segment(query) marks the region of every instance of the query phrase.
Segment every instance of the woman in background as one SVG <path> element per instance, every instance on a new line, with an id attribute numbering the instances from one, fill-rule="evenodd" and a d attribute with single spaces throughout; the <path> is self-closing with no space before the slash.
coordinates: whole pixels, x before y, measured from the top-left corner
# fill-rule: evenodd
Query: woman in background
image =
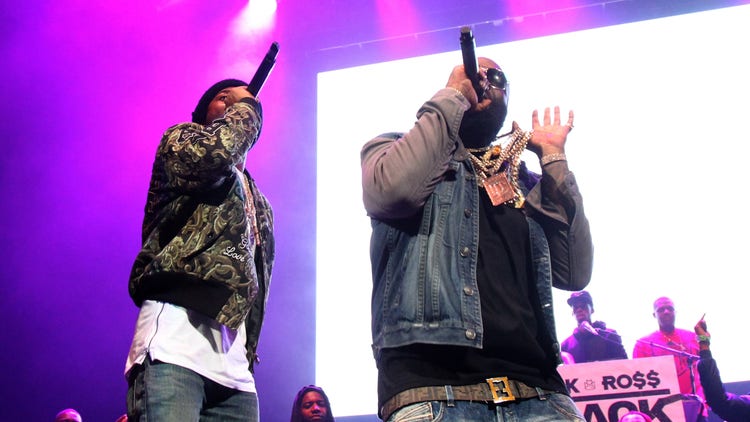
<path id="1" fill-rule="evenodd" d="M 298 392 L 294 402 L 290 422 L 334 422 L 335 420 L 332 414 L 329 400 L 322 388 L 313 385 L 309 385 L 304 387 Z"/>

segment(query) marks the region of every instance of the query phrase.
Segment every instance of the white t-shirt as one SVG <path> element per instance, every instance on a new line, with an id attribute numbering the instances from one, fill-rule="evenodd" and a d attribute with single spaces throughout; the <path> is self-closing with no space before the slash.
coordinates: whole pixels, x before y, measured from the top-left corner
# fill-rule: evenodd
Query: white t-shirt
<path id="1" fill-rule="evenodd" d="M 246 355 L 246 331 L 243 323 L 238 330 L 233 330 L 206 316 L 179 306 L 167 303 L 147 300 L 142 304 L 137 321 L 135 333 L 127 360 L 125 371 L 126 375 L 134 365 L 143 363 L 147 355 L 152 359 L 180 366 L 191 370 L 221 385 L 234 389 L 247 392 L 256 392 L 254 380 Z"/>

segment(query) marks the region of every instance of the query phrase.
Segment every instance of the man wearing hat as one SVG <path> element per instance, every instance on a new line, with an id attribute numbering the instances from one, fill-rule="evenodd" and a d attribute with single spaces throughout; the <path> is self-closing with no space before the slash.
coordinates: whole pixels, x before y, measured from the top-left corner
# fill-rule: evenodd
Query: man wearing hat
<path id="1" fill-rule="evenodd" d="M 247 91 L 245 82 L 233 78 L 215 83 L 203 94 L 192 115 L 192 122 L 175 125 L 165 132 L 156 153 L 142 227 L 142 246 L 133 265 L 129 283 L 129 294 L 140 310 L 125 372 L 128 382 L 127 415 L 129 421 L 257 421 L 259 417 L 257 396 L 252 372 L 263 318 L 274 255 L 273 220 L 270 205 L 245 169 L 247 153 L 259 136 L 262 124 L 261 104 Z"/>
<path id="2" fill-rule="evenodd" d="M 628 359 L 627 355 L 623 346 L 621 338 L 615 330 L 607 329 L 605 323 L 601 321 L 591 322 L 591 315 L 594 311 L 592 297 L 586 290 L 572 293 L 566 303 L 571 306 L 578 325 L 571 336 L 564 341 L 561 346 L 562 351 L 570 353 L 573 357 L 576 363 L 621 359 Z"/>

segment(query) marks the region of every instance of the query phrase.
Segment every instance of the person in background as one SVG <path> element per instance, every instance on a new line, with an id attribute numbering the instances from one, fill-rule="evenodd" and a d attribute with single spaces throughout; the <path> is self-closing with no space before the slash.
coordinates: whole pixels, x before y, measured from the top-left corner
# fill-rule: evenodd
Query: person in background
<path id="1" fill-rule="evenodd" d="M 693 356 L 697 358 L 699 347 L 693 332 L 675 327 L 676 315 L 674 303 L 669 297 L 658 297 L 653 304 L 653 315 L 657 321 L 659 330 L 637 340 L 633 352 L 633 358 L 638 358 L 669 355 L 673 355 L 679 383 L 680 393 L 687 395 L 695 395 L 699 406 L 697 420 L 705 420 L 707 416 L 707 409 L 702 405 L 705 400 L 702 388 L 699 381 L 699 376 L 695 368 L 697 361 Z M 696 410 L 692 408 L 695 401 L 685 401 L 683 404 L 689 419 Z"/>
<path id="2" fill-rule="evenodd" d="M 55 422 L 82 422 L 82 418 L 78 411 L 72 408 L 68 408 L 61 411 L 57 414 L 55 418 Z"/>
<path id="3" fill-rule="evenodd" d="M 707 329 L 707 323 L 702 319 L 694 326 L 694 331 L 697 337 L 699 344 L 699 349 L 700 359 L 697 367 L 700 374 L 700 381 L 704 391 L 707 404 L 715 414 L 728 422 L 743 422 L 750 421 L 750 395 L 737 395 L 725 391 L 716 362 L 713 357 L 710 348 L 711 336 Z"/>
<path id="4" fill-rule="evenodd" d="M 372 227 L 370 254 L 373 280 L 372 327 L 373 350 L 378 372 L 378 416 L 387 421 L 430 420 L 439 416 L 444 421 L 495 421 L 511 417 L 518 420 L 584 421 L 557 370 L 560 359 L 552 305 L 552 286 L 568 290 L 581 290 L 590 282 L 594 249 L 576 180 L 569 169 L 564 147 L 574 119 L 572 110 L 562 122 L 559 107 L 544 110 L 543 120 L 535 110 L 531 117 L 532 132 L 524 132 L 515 122 L 506 142 L 494 145 L 507 113 L 508 83 L 498 64 L 487 58 L 478 58 L 480 93 L 475 90 L 462 65 L 452 69 L 447 84 L 421 106 L 414 127 L 407 133 L 385 133 L 368 142 L 361 151 L 363 199 Z M 519 156 L 526 148 L 534 152 L 540 160 L 541 176 L 531 173 Z"/>
<path id="5" fill-rule="evenodd" d="M 571 364 L 575 364 L 575 360 L 571 354 L 567 352 L 561 350 L 560 354 L 561 364 L 569 365 Z"/>
<path id="6" fill-rule="evenodd" d="M 244 81 L 228 79 L 214 84 L 201 97 L 192 116 L 192 122 L 175 125 L 165 132 L 156 151 L 142 229 L 142 247 L 133 265 L 129 285 L 130 296 L 140 309 L 125 371 L 128 382 L 127 416 L 130 422 L 159 421 L 231 421 L 254 422 L 259 419 L 258 401 L 253 372 L 274 257 L 273 217 L 270 205 L 245 168 L 248 152 L 258 138 L 262 124 L 261 104 L 247 91 Z"/>
<path id="7" fill-rule="evenodd" d="M 564 340 L 561 346 L 562 351 L 570 353 L 576 363 L 622 359 L 627 359 L 628 357 L 622 344 L 622 340 L 615 330 L 607 329 L 606 324 L 600 320 L 592 323 L 591 316 L 594 311 L 592 296 L 586 290 L 572 293 L 566 303 L 571 306 L 578 325 L 571 336 Z"/>
<path id="8" fill-rule="evenodd" d="M 652 418 L 646 414 L 639 411 L 629 411 L 620 418 L 617 422 L 652 422 Z"/>
<path id="9" fill-rule="evenodd" d="M 334 422 L 335 420 L 333 416 L 329 400 L 323 389 L 314 385 L 308 385 L 299 390 L 294 401 L 291 415 L 290 422 Z"/>

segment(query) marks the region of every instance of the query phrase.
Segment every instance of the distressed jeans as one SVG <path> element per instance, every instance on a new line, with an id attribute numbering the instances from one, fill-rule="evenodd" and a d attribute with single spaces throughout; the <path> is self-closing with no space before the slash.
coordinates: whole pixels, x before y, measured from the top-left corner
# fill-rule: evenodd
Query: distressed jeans
<path id="1" fill-rule="evenodd" d="M 388 422 L 429 422 L 433 421 L 456 422 L 555 422 L 560 421 L 585 422 L 571 398 L 562 394 L 550 394 L 541 398 L 535 398 L 497 405 L 480 402 L 460 401 L 453 402 L 451 407 L 446 401 L 421 402 L 409 405 L 398 410 L 389 417 Z"/>
<path id="2" fill-rule="evenodd" d="M 166 422 L 210 422 L 217 421 L 259 422 L 258 398 L 256 394 L 232 389 L 216 383 L 190 370 L 180 366 L 151 360 L 147 358 L 143 364 L 133 367 L 128 377 L 127 413 L 129 422 L 147 422 L 151 421 Z"/>

